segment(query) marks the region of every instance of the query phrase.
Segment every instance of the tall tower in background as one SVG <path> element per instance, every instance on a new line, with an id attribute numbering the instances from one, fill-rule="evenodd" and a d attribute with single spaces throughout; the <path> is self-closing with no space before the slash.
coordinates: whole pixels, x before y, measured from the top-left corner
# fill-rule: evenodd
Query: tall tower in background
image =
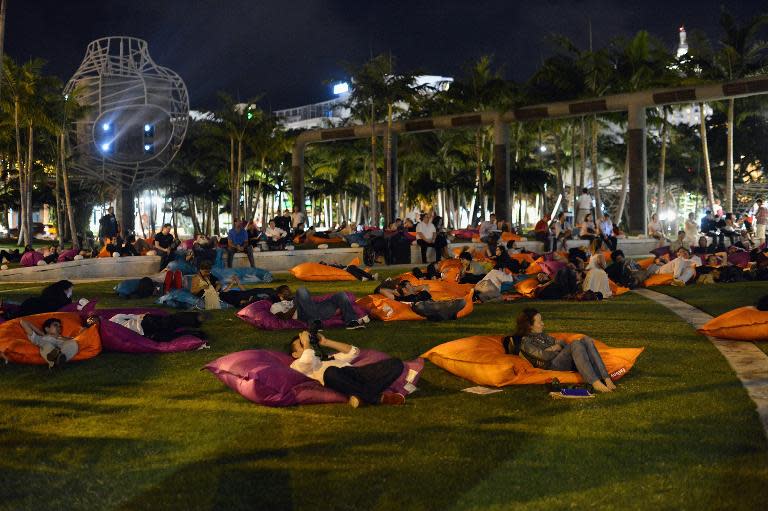
<path id="1" fill-rule="evenodd" d="M 686 40 L 687 34 L 686 36 L 686 31 L 684 25 L 679 27 L 679 44 L 676 52 L 676 56 L 678 59 L 687 54 L 688 50 L 688 45 Z"/>

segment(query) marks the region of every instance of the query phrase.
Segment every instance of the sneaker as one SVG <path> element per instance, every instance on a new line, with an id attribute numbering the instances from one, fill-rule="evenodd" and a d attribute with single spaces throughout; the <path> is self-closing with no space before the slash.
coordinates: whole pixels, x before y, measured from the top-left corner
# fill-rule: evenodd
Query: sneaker
<path id="1" fill-rule="evenodd" d="M 378 273 L 374 273 L 372 276 L 372 280 L 374 281 L 378 281 L 379 279 L 379 275 Z"/>
<path id="2" fill-rule="evenodd" d="M 405 402 L 405 396 L 399 393 L 387 391 L 381 394 L 380 403 L 384 405 L 403 405 Z"/>
<path id="3" fill-rule="evenodd" d="M 370 319 L 368 315 L 366 315 L 358 319 L 358 322 L 363 324 L 367 324 L 370 323 Z"/>
<path id="4" fill-rule="evenodd" d="M 361 329 L 365 328 L 365 324 L 358 320 L 354 320 L 347 323 L 346 328 L 348 330 Z"/>
<path id="5" fill-rule="evenodd" d="M 362 402 L 358 397 L 353 395 L 349 397 L 348 404 L 353 408 L 358 408 L 362 406 Z"/>

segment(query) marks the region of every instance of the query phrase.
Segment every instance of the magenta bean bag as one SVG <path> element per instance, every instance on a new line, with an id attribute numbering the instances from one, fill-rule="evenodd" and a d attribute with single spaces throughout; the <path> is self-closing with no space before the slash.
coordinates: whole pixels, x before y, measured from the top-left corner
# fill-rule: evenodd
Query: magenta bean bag
<path id="1" fill-rule="evenodd" d="M 79 252 L 78 250 L 74 249 L 70 249 L 64 251 L 60 253 L 58 257 L 57 262 L 61 262 L 72 261 L 74 260 L 74 256 L 78 254 Z"/>
<path id="2" fill-rule="evenodd" d="M 750 262 L 750 253 L 745 251 L 739 251 L 728 254 L 727 260 L 730 264 L 744 268 L 748 266 Z"/>
<path id="3" fill-rule="evenodd" d="M 301 329 L 307 328 L 306 322 L 295 319 L 279 319 L 269 311 L 274 302 L 267 300 L 262 300 L 250 304 L 238 311 L 236 315 L 248 323 L 258 328 L 268 330 Z M 337 328 L 345 326 L 342 316 L 338 312 L 335 316 L 322 322 L 323 328 Z M 356 298 L 352 293 L 348 292 L 347 293 L 353 308 L 359 317 L 366 315 L 367 311 L 355 303 Z M 331 296 L 330 294 L 319 296 L 313 296 L 312 299 L 317 302 Z"/>
<path id="4" fill-rule="evenodd" d="M 474 237 L 479 236 L 479 230 L 471 229 L 458 229 L 450 232 L 450 234 L 458 238 L 470 240 Z"/>
<path id="5" fill-rule="evenodd" d="M 193 247 L 195 239 L 188 239 L 182 241 L 180 247 L 189 250 L 191 250 Z"/>
<path id="6" fill-rule="evenodd" d="M 233 353 L 212 361 L 204 367 L 212 373 L 223 383 L 249 400 L 259 404 L 276 407 L 305 404 L 347 403 L 348 397 L 326 387 L 289 367 L 294 359 L 287 353 L 265 350 L 247 350 Z M 418 358 L 410 361 L 404 361 L 404 369 L 402 375 L 387 389 L 407 396 L 414 391 L 424 365 L 424 359 Z M 361 350 L 360 356 L 352 362 L 354 366 L 361 366 L 389 358 L 387 354 L 372 350 Z"/>
<path id="7" fill-rule="evenodd" d="M 39 252 L 35 251 L 31 251 L 23 254 L 20 261 L 21 266 L 30 267 L 36 266 L 39 261 L 43 260 L 43 255 Z"/>
<path id="8" fill-rule="evenodd" d="M 191 335 L 185 335 L 168 342 L 156 342 L 116 323 L 108 320 L 116 314 L 144 314 L 149 313 L 161 315 L 167 315 L 166 311 L 155 308 L 115 308 L 111 309 L 100 309 L 90 311 L 88 315 L 98 315 L 102 320 L 99 327 L 103 350 L 128 353 L 168 353 L 197 350 L 207 343 L 206 341 Z"/>

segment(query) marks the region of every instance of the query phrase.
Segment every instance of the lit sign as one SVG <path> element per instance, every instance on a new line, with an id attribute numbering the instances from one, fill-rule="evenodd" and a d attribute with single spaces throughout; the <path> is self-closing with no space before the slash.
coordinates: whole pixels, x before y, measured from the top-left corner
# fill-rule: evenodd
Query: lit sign
<path id="1" fill-rule="evenodd" d="M 341 82 L 333 85 L 333 93 L 337 95 L 342 94 L 349 92 L 349 84 L 346 82 Z"/>

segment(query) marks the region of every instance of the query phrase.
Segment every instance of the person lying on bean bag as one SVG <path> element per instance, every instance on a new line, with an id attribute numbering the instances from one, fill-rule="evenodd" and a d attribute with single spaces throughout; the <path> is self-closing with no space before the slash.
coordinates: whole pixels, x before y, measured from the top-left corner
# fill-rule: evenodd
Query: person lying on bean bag
<path id="1" fill-rule="evenodd" d="M 316 321 L 322 321 L 332 318 L 340 310 L 347 329 L 355 329 L 364 328 L 370 320 L 366 314 L 359 318 L 347 294 L 342 292 L 336 293 L 321 301 L 314 301 L 309 291 L 303 287 L 299 287 L 294 296 L 287 284 L 276 288 L 277 300 L 270 308 L 270 312 L 279 319 L 296 319 L 311 325 Z"/>
<path id="2" fill-rule="evenodd" d="M 62 321 L 57 318 L 50 318 L 45 320 L 40 328 L 25 320 L 20 320 L 20 324 L 25 332 L 28 338 L 34 345 L 39 347 L 42 358 L 47 361 L 49 368 L 59 367 L 76 356 L 79 350 L 79 346 L 73 337 L 62 336 Z M 80 333 L 81 333 L 88 327 L 84 327 Z"/>
<path id="3" fill-rule="evenodd" d="M 378 274 L 372 274 L 364 270 L 358 266 L 354 264 L 345 265 L 320 261 L 319 264 L 335 268 L 342 269 L 349 273 L 353 276 L 358 280 L 363 281 L 373 281 L 378 280 Z"/>
<path id="4" fill-rule="evenodd" d="M 180 337 L 193 336 L 202 339 L 207 339 L 204 333 L 200 328 L 202 324 L 202 314 L 198 312 L 179 312 L 171 314 L 162 314 L 144 313 L 132 314 L 124 313 L 112 315 L 107 321 L 114 323 L 156 342 L 170 342 Z M 98 324 L 102 319 L 98 314 L 90 314 L 85 322 L 89 326 Z"/>
<path id="5" fill-rule="evenodd" d="M 31 315 L 58 311 L 64 306 L 72 303 L 73 283 L 67 280 L 60 280 L 44 288 L 39 296 L 30 297 L 23 301 L 19 307 L 12 310 L 8 309 L 4 315 L 5 319 L 11 319 Z"/>
<path id="6" fill-rule="evenodd" d="M 242 307 L 257 300 L 265 299 L 273 299 L 278 296 L 272 288 L 265 288 L 245 289 L 242 285 L 236 274 L 231 275 L 229 281 L 223 284 L 221 280 L 212 272 L 212 266 L 211 262 L 207 260 L 203 260 L 200 264 L 199 272 L 192 278 L 190 292 L 195 295 L 202 298 L 206 290 L 210 287 L 214 288 L 219 294 L 219 298 L 223 301 L 235 307 Z"/>
<path id="7" fill-rule="evenodd" d="M 467 298 L 459 298 L 444 300 L 434 300 L 432 295 L 429 291 L 428 285 L 414 285 L 407 279 L 396 281 L 389 279 L 378 286 L 374 292 L 392 300 L 409 304 L 413 312 L 422 317 L 432 321 L 437 321 L 457 319 L 460 312 L 467 307 Z"/>
<path id="8" fill-rule="evenodd" d="M 544 333 L 544 323 L 541 315 L 535 308 L 526 308 L 518 315 L 515 333 L 511 336 L 505 339 L 505 349 L 507 353 L 515 355 L 521 354 L 535 367 L 547 370 L 564 371 L 578 371 L 585 382 L 591 384 L 595 391 L 603 393 L 612 392 L 616 388 L 604 363 L 591 338 L 585 336 L 568 344 Z"/>
<path id="9" fill-rule="evenodd" d="M 362 366 L 355 367 L 350 364 L 361 353 L 358 347 L 326 338 L 321 332 L 311 333 L 305 330 L 292 339 L 289 350 L 295 360 L 290 367 L 329 388 L 348 396 L 350 405 L 355 408 L 365 404 L 379 404 L 402 405 L 405 401 L 404 394 L 385 391 L 403 372 L 404 365 L 400 359 L 390 358 Z M 329 355 L 324 351 L 328 349 L 335 350 L 335 354 Z"/>

